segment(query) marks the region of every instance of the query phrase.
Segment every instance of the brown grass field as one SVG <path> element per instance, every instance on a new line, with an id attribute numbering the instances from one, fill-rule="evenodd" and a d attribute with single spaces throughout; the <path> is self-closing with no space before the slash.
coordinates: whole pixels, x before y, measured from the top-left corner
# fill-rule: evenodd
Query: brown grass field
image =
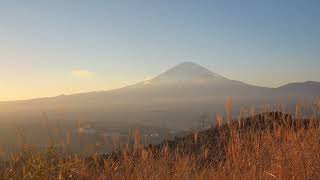
<path id="1" fill-rule="evenodd" d="M 227 114 L 225 118 L 218 116 L 215 127 L 206 130 L 193 133 L 185 137 L 165 142 L 159 145 L 143 147 L 138 130 L 135 134 L 135 143 L 132 147 L 128 147 L 108 155 L 95 154 L 90 157 L 85 158 L 75 155 L 67 154 L 52 145 L 46 151 L 34 152 L 26 147 L 20 155 L 12 155 L 9 161 L 1 163 L 0 176 L 4 179 L 127 179 L 248 179 L 320 179 L 320 146 L 319 105 L 315 105 L 313 117 L 303 118 L 298 105 L 295 116 L 280 112 L 271 112 L 257 114 L 253 112 L 242 114 L 236 121 L 231 115 L 232 104 L 226 104 Z"/>

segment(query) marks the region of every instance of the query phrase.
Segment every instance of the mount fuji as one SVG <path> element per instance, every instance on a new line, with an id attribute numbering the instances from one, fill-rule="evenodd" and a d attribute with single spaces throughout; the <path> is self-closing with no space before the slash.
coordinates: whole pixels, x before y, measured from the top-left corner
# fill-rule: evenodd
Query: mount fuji
<path id="1" fill-rule="evenodd" d="M 43 111 L 53 113 L 57 112 L 62 109 L 70 115 L 70 118 L 84 118 L 92 120 L 115 121 L 135 121 L 152 122 L 165 119 L 174 122 L 189 122 L 188 120 L 195 119 L 203 112 L 224 113 L 224 104 L 227 98 L 233 98 L 234 108 L 235 112 L 241 107 L 254 105 L 258 107 L 267 104 L 286 104 L 293 107 L 299 100 L 304 100 L 310 102 L 320 95 L 320 83 L 310 81 L 302 83 L 293 83 L 277 88 L 269 88 L 250 85 L 243 82 L 229 79 L 213 72 L 197 64 L 190 62 L 184 62 L 168 70 L 152 79 L 122 88 L 114 90 L 97 92 L 91 92 L 78 94 L 28 100 L 3 102 L 0 102 L 0 118 L 19 117 L 18 119 L 29 119 L 35 116 L 27 116 L 30 114 L 36 114 Z"/>

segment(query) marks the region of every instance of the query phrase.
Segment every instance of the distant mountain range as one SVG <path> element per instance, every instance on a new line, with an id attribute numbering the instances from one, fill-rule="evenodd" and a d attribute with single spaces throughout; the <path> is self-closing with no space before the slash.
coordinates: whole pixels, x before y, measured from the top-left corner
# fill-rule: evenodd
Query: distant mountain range
<path id="1" fill-rule="evenodd" d="M 213 72 L 197 64 L 190 62 L 184 62 L 174 67 L 152 79 L 119 89 L 107 91 L 85 93 L 46 98 L 18 101 L 0 102 L 0 119 L 2 114 L 11 112 L 11 116 L 15 116 L 20 113 L 25 115 L 23 119 L 28 119 L 26 115 L 32 112 L 36 114 L 41 111 L 50 112 L 56 112 L 62 109 L 70 114 L 70 118 L 81 118 L 85 117 L 92 120 L 126 120 L 131 119 L 145 121 L 160 120 L 164 118 L 169 121 L 178 121 L 182 119 L 194 119 L 202 112 L 223 113 L 224 103 L 228 97 L 233 99 L 235 111 L 241 107 L 255 105 L 258 107 L 264 104 L 269 104 L 274 105 L 282 103 L 292 107 L 298 100 L 312 102 L 315 98 L 320 96 L 320 83 L 311 81 L 299 83 L 292 83 L 276 88 L 269 88 L 250 85 L 239 81 L 229 79 Z"/>

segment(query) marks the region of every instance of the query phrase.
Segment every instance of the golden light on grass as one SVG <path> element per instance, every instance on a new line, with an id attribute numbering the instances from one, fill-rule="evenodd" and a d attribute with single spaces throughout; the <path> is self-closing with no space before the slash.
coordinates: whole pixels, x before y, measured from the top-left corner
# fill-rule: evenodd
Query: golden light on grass
<path id="1" fill-rule="evenodd" d="M 194 141 L 196 145 L 198 141 L 198 134 L 199 136 L 198 132 L 195 132 L 194 135 Z"/>
<path id="2" fill-rule="evenodd" d="M 11 156 L 9 166 L 0 166 L 0 175 L 6 179 L 18 179 L 22 177 L 29 179 L 66 179 L 70 178 L 79 179 L 240 179 L 284 179 L 320 179 L 320 124 L 319 119 L 311 119 L 307 128 L 302 126 L 291 127 L 284 123 L 290 119 L 282 114 L 264 114 L 260 116 L 271 120 L 271 128 L 259 130 L 254 126 L 246 125 L 262 119 L 257 119 L 259 112 L 254 114 L 248 110 L 248 117 L 251 121 L 244 121 L 240 124 L 231 119 L 227 125 L 223 123 L 223 117 L 217 115 L 217 126 L 207 131 L 193 133 L 188 136 L 176 146 L 169 142 L 155 149 L 143 147 L 141 143 L 141 133 L 138 129 L 134 130 L 134 149 L 127 148 L 121 149 L 119 153 L 105 157 L 98 154 L 93 154 L 90 161 L 88 157 L 66 156 L 53 146 L 44 151 Z M 295 117 L 302 118 L 300 105 L 298 105 Z M 305 123 L 305 118 L 298 121 Z M 273 123 L 276 121 L 284 124 Z M 227 109 L 231 109 L 229 104 Z M 207 144 L 202 142 L 211 142 Z"/>
<path id="3" fill-rule="evenodd" d="M 223 123 L 223 117 L 219 115 L 216 115 L 216 126 L 221 127 Z"/>

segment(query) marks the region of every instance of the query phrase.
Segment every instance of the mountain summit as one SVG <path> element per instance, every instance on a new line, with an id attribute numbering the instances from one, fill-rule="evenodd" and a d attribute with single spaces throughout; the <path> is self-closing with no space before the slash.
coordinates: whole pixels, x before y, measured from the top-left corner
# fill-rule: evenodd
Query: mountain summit
<path id="1" fill-rule="evenodd" d="M 9 119 L 33 120 L 38 116 L 38 112 L 47 112 L 53 116 L 51 119 L 57 118 L 56 114 L 62 109 L 69 114 L 66 116 L 72 119 L 80 119 L 96 121 L 125 122 L 131 122 L 135 121 L 139 124 L 159 125 L 165 120 L 169 127 L 181 128 L 186 129 L 192 128 L 194 121 L 202 112 L 212 112 L 220 114 L 225 112 L 223 107 L 227 98 L 230 97 L 234 100 L 234 110 L 237 111 L 239 107 L 255 105 L 257 107 L 264 107 L 265 103 L 272 105 L 278 105 L 280 101 L 294 112 L 295 108 L 295 103 L 303 97 L 303 102 L 313 102 L 315 97 L 320 97 L 320 83 L 316 82 L 296 83 L 291 84 L 278 88 L 269 88 L 250 85 L 236 80 L 228 79 L 205 68 L 197 64 L 190 62 L 184 62 L 166 71 L 153 79 L 118 89 L 107 91 L 82 93 L 78 94 L 47 98 L 10 102 L 0 102 L 0 119 Z"/>
<path id="2" fill-rule="evenodd" d="M 154 79 L 153 81 L 158 82 L 177 83 L 175 82 L 203 82 L 215 80 L 215 81 L 220 80 L 227 80 L 226 78 L 218 74 L 214 73 L 207 69 L 199 65 L 192 62 L 183 62 L 161 74 Z"/>

